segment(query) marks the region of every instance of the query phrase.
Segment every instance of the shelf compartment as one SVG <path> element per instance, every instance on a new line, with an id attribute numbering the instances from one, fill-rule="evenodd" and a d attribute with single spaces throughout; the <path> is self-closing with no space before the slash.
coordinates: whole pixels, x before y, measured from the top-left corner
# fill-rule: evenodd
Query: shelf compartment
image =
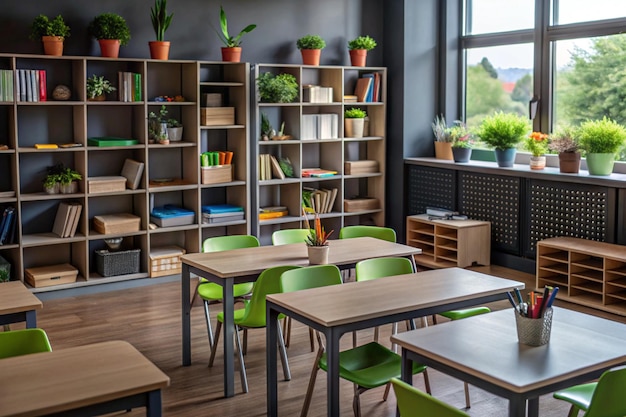
<path id="1" fill-rule="evenodd" d="M 549 272 L 562 274 L 567 275 L 568 273 L 568 265 L 564 264 L 552 263 L 554 264 L 542 265 L 544 266 L 539 266 L 539 271 L 545 271 Z"/>
<path id="2" fill-rule="evenodd" d="M 565 275 L 546 275 L 538 278 L 537 288 L 542 288 L 546 286 L 558 286 L 565 290 L 568 286 L 568 277 Z"/>
<path id="3" fill-rule="evenodd" d="M 570 256 L 571 256 L 571 265 L 580 267 L 585 268 L 596 269 L 594 270 L 602 271 L 604 267 L 604 261 L 602 257 L 598 256 L 593 256 L 572 252 Z"/>

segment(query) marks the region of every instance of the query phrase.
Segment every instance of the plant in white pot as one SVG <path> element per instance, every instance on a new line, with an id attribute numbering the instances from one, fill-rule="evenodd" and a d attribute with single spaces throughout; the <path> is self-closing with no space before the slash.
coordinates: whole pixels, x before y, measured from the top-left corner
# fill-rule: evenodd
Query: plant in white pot
<path id="1" fill-rule="evenodd" d="M 541 170 L 545 168 L 546 164 L 546 159 L 545 155 L 548 150 L 548 145 L 549 135 L 541 132 L 532 132 L 525 140 L 524 145 L 527 150 L 531 152 L 530 165 L 531 170 Z"/>
<path id="2" fill-rule="evenodd" d="M 363 133 L 365 124 L 365 119 L 367 115 L 366 111 L 359 108 L 347 108 L 344 113 L 344 123 L 345 137 L 359 138 L 363 137 Z"/>
<path id="3" fill-rule="evenodd" d="M 486 117 L 481 123 L 476 133 L 481 140 L 487 145 L 494 148 L 496 160 L 499 167 L 512 167 L 515 161 L 516 147 L 530 133 L 530 124 L 528 119 L 514 113 L 506 113 L 499 111 Z"/>
<path id="4" fill-rule="evenodd" d="M 605 116 L 600 120 L 590 120 L 583 122 L 575 132 L 581 147 L 586 152 L 587 165 L 590 175 L 597 175 L 606 176 L 611 174 L 613 170 L 615 155 L 625 143 L 626 139 L 626 128 Z"/>
<path id="5" fill-rule="evenodd" d="M 305 228 L 309 230 L 310 232 L 305 241 L 307 248 L 309 260 L 309 263 L 313 265 L 328 264 L 328 253 L 329 251 L 328 240 L 333 231 L 328 232 L 327 233 L 321 223 L 318 213 L 315 213 L 314 220 L 314 227 L 311 228 L 306 212 L 303 209 L 303 214 L 305 221 Z"/>
<path id="6" fill-rule="evenodd" d="M 170 141 L 181 141 L 183 133 L 183 127 L 181 123 L 177 119 L 173 118 L 169 118 L 167 121 L 167 127 L 168 137 Z"/>

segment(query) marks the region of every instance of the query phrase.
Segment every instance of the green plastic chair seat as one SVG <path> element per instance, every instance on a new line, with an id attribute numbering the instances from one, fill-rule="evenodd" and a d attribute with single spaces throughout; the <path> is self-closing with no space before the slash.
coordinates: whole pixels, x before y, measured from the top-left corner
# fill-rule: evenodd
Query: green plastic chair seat
<path id="1" fill-rule="evenodd" d="M 400 417 L 469 417 L 469 415 L 436 398 L 429 395 L 398 379 L 394 378 L 390 381 L 393 385 L 397 401 Z"/>
<path id="2" fill-rule="evenodd" d="M 218 300 L 222 300 L 223 296 L 223 287 L 217 284 L 208 281 L 203 278 L 198 288 L 197 292 L 199 296 L 203 299 L 211 301 Z M 243 283 L 239 284 L 233 284 L 233 294 L 235 298 L 241 297 L 250 293 L 253 289 L 255 283 Z"/>
<path id="3" fill-rule="evenodd" d="M 467 309 L 455 310 L 438 313 L 442 316 L 447 318 L 451 320 L 457 320 L 491 312 L 490 308 L 483 306 L 478 307 L 470 308 Z"/>
<path id="4" fill-rule="evenodd" d="M 371 389 L 387 384 L 391 378 L 400 376 L 402 360 L 400 356 L 387 348 L 375 342 L 370 343 L 340 352 L 339 357 L 340 366 L 339 371 L 340 377 L 356 384 L 364 388 Z M 328 371 L 326 353 L 324 353 L 319 362 L 319 366 L 323 371 Z M 422 365 L 413 363 L 413 374 L 425 371 L 426 367 Z"/>
<path id="5" fill-rule="evenodd" d="M 0 359 L 5 358 L 43 352 L 48 352 L 52 351 L 47 335 L 44 330 L 36 328 L 29 328 L 31 329 L 12 330 L 0 332 Z"/>
<path id="6" fill-rule="evenodd" d="M 564 390 L 555 392 L 552 396 L 557 399 L 566 401 L 577 407 L 579 410 L 587 411 L 591 402 L 592 397 L 597 385 L 596 381 L 591 383 L 583 384 L 568 388 Z"/>
<path id="7" fill-rule="evenodd" d="M 385 240 L 391 242 L 396 242 L 396 235 L 395 230 L 390 228 L 377 226 L 356 225 L 354 226 L 347 226 L 343 227 L 340 231 L 339 238 L 341 239 L 361 237 L 373 237 L 379 239 Z"/>

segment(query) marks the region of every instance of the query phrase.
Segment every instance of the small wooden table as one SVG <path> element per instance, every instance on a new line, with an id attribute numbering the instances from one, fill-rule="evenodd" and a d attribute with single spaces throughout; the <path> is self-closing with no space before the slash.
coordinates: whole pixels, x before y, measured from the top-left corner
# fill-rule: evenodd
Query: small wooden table
<path id="1" fill-rule="evenodd" d="M 267 329 L 266 333 L 267 369 L 267 398 L 268 416 L 278 416 L 277 365 L 277 325 L 279 313 L 283 313 L 325 334 L 328 366 L 327 379 L 327 416 L 339 416 L 339 341 L 344 333 L 391 323 L 498 300 L 506 298 L 505 293 L 515 288 L 525 288 L 523 283 L 458 268 L 450 268 L 384 278 L 370 281 L 355 282 L 288 293 L 267 295 Z"/>
<path id="2" fill-rule="evenodd" d="M 147 407 L 147 415 L 153 417 L 162 416 L 161 401 L 161 389 L 169 385 L 170 378 L 131 345 L 123 341 L 111 341 L 40 353 L 13 357 L 0 360 L 0 416 L 85 415 L 96 415 L 139 407 Z"/>
<path id="3" fill-rule="evenodd" d="M 410 371 L 412 361 L 425 364 L 499 396 L 509 399 L 509 417 L 526 417 L 526 407 L 530 417 L 538 416 L 539 396 L 561 389 L 598 378 L 605 370 L 626 362 L 626 325 L 590 315 L 554 307 L 551 335 L 549 343 L 538 348 L 518 343 L 513 309 L 509 309 L 420 329 L 392 336 L 391 340 L 402 347 L 403 369 L 402 379 L 410 383 L 413 378 Z"/>
<path id="4" fill-rule="evenodd" d="M 26 288 L 24 284 L 20 281 L 9 281 L 11 282 L 0 283 L 0 325 L 5 325 L 18 322 L 26 321 L 26 328 L 34 328 L 37 326 L 36 319 L 36 310 L 42 309 L 42 302 Z"/>
<path id="5" fill-rule="evenodd" d="M 233 284 L 245 282 L 254 282 L 262 271 L 268 268 L 285 265 L 309 266 L 306 246 L 303 242 L 277 246 L 264 246 L 209 253 L 188 254 L 181 257 L 182 265 L 181 287 L 182 291 L 182 344 L 183 366 L 191 365 L 190 286 L 190 277 L 192 273 L 223 286 L 223 303 L 224 321 L 223 325 L 224 363 L 224 392 L 226 397 L 234 396 L 234 309 Z M 329 263 L 336 265 L 340 268 L 351 268 L 359 261 L 372 258 L 387 257 L 409 257 L 421 253 L 421 249 L 369 237 L 330 240 Z"/>

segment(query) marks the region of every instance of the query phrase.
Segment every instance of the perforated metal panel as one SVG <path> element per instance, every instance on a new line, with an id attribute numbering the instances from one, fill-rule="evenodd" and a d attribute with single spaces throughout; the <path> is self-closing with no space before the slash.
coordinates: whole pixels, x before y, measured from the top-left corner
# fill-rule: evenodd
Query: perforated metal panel
<path id="1" fill-rule="evenodd" d="M 459 172 L 459 211 L 473 219 L 482 220 L 491 222 L 492 248 L 515 254 L 521 254 L 519 237 L 520 219 L 519 209 L 521 198 L 520 194 L 521 182 L 519 178 L 483 174 L 468 172 Z"/>
<path id="2" fill-rule="evenodd" d="M 613 204 L 614 193 L 606 187 L 590 186 L 534 180 L 529 180 L 528 185 L 529 207 L 527 215 L 528 233 L 528 245 L 525 249 L 528 255 L 535 255 L 536 241 L 559 236 L 567 236 L 599 241 L 611 241 L 612 237 L 608 229 L 607 218 Z"/>
<path id="3" fill-rule="evenodd" d="M 456 210 L 456 188 L 455 171 L 412 165 L 407 165 L 407 182 L 408 186 L 407 207 L 407 214 L 409 215 L 425 213 L 427 207 L 438 207 L 452 210 Z"/>

